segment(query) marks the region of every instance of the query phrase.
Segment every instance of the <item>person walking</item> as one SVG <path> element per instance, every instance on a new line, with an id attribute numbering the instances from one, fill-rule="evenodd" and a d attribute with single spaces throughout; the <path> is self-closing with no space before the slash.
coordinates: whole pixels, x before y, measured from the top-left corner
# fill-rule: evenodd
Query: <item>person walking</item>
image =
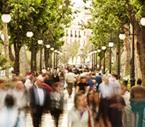
<path id="1" fill-rule="evenodd" d="M 31 74 L 28 79 L 27 78 L 24 84 L 27 90 L 29 90 L 33 85 L 34 78 Z"/>
<path id="2" fill-rule="evenodd" d="M 31 112 L 33 120 L 33 126 L 36 127 L 40 127 L 41 125 L 41 120 L 42 114 L 44 110 L 48 112 L 49 114 L 50 112 L 50 97 L 47 91 L 43 86 L 43 78 L 37 78 L 36 82 L 35 82 L 33 87 L 30 90 L 30 104 Z"/>
<path id="3" fill-rule="evenodd" d="M 56 127 L 58 127 L 59 123 L 59 118 L 63 111 L 63 98 L 64 96 L 63 91 L 62 93 L 60 87 L 61 83 L 57 82 L 55 83 L 54 83 L 52 87 L 53 89 L 54 90 L 50 93 L 51 107 L 51 114 L 54 118 L 55 124 Z"/>
<path id="4" fill-rule="evenodd" d="M 25 87 L 24 86 L 22 82 L 23 81 L 17 81 L 15 87 L 11 92 L 11 93 L 15 100 L 15 106 L 18 108 L 19 112 L 19 121 L 17 125 L 17 127 L 26 127 L 25 122 L 26 124 L 26 114 L 28 109 L 29 95 L 27 90 L 23 88 Z"/>
<path id="5" fill-rule="evenodd" d="M 69 96 L 70 98 L 72 94 L 73 83 L 75 78 L 75 74 L 73 73 L 72 73 L 71 69 L 69 69 L 67 74 L 66 75 L 65 79 L 67 84 L 67 88 Z"/>
<path id="6" fill-rule="evenodd" d="M 1 79 L 0 80 L 0 109 L 4 107 L 4 100 L 7 93 L 8 92 L 4 89 L 5 87 L 5 80 Z"/>
<path id="7" fill-rule="evenodd" d="M 83 91 L 83 92 L 85 95 L 86 97 L 89 91 L 90 87 L 88 83 L 86 83 L 86 78 L 84 74 L 81 74 L 81 80 L 78 84 L 76 88 L 76 93 L 80 92 L 78 91 Z"/>
<path id="8" fill-rule="evenodd" d="M 68 123 L 67 127 L 94 127 L 93 116 L 91 111 L 86 105 L 86 103 L 84 93 L 80 92 L 79 92 L 75 95 L 74 102 L 74 106 L 68 113 Z"/>
<path id="9" fill-rule="evenodd" d="M 94 86 L 96 87 L 96 91 L 98 91 L 99 87 L 99 86 L 102 82 L 102 80 L 101 73 L 98 73 L 100 74 L 95 77 L 96 83 L 98 85 Z"/>
<path id="10" fill-rule="evenodd" d="M 52 75 L 53 82 L 59 82 L 60 81 L 59 78 L 58 74 L 56 70 L 55 69 Z"/>
<path id="11" fill-rule="evenodd" d="M 17 124 L 19 120 L 19 112 L 17 108 L 15 106 L 15 101 L 13 97 L 14 96 L 9 95 L 6 95 L 5 99 L 4 100 L 5 107 L 3 107 L 0 111 L 0 127 L 18 127 Z"/>

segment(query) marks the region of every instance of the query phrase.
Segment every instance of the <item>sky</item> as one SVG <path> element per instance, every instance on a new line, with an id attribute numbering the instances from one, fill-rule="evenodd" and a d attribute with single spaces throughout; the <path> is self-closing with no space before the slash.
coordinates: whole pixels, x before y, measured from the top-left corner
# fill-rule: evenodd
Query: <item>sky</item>
<path id="1" fill-rule="evenodd" d="M 76 7 L 80 5 L 82 5 L 83 1 L 84 0 L 73 0 L 71 1 L 76 3 L 75 4 L 74 6 Z"/>

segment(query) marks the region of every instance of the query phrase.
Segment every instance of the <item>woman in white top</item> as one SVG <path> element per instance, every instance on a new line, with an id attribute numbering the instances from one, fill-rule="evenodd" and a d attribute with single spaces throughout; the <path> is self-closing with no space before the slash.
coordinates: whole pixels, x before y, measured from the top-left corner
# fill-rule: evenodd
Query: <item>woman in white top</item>
<path id="1" fill-rule="evenodd" d="M 75 96 L 74 102 L 74 106 L 68 113 L 68 126 L 66 127 L 94 127 L 94 123 L 93 119 L 92 114 L 89 108 L 86 107 L 86 103 L 84 94 L 80 92 L 78 92 Z"/>

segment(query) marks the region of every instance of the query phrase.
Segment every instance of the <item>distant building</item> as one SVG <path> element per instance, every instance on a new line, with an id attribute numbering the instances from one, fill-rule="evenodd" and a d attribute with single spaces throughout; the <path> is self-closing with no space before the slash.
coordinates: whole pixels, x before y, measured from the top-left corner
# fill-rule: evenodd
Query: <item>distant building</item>
<path id="1" fill-rule="evenodd" d="M 89 35 L 91 34 L 91 30 L 90 29 L 86 29 L 82 30 L 79 28 L 81 28 L 79 24 L 80 24 L 82 20 L 86 25 L 87 23 L 87 21 L 92 18 L 91 12 L 89 10 L 85 10 L 84 8 L 85 4 L 83 4 L 78 7 L 73 8 L 73 10 L 77 10 L 76 9 L 80 11 L 80 13 L 76 14 L 74 14 L 75 19 L 71 22 L 71 26 L 70 27 L 65 29 L 65 35 L 63 39 L 65 42 L 65 44 L 71 43 L 75 41 L 79 42 L 81 46 L 82 45 L 84 46 L 88 43 Z"/>

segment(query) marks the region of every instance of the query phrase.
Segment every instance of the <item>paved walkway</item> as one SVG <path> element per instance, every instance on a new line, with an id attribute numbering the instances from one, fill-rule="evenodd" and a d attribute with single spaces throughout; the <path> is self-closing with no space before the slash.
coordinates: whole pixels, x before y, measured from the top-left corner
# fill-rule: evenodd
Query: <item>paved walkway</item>
<path id="1" fill-rule="evenodd" d="M 61 115 L 60 120 L 59 127 L 67 127 L 67 112 L 71 109 L 73 105 L 73 102 L 74 98 L 73 100 L 74 96 L 73 98 L 74 94 L 74 89 L 73 92 L 72 98 L 68 98 L 68 95 L 66 90 L 64 90 L 64 96 L 65 94 L 64 99 L 64 112 L 62 116 Z M 54 124 L 54 122 L 50 114 L 44 114 L 42 118 L 42 127 L 55 127 Z M 26 127 L 33 127 L 32 123 L 32 119 L 30 115 L 31 114 L 28 114 L 26 120 Z"/>

